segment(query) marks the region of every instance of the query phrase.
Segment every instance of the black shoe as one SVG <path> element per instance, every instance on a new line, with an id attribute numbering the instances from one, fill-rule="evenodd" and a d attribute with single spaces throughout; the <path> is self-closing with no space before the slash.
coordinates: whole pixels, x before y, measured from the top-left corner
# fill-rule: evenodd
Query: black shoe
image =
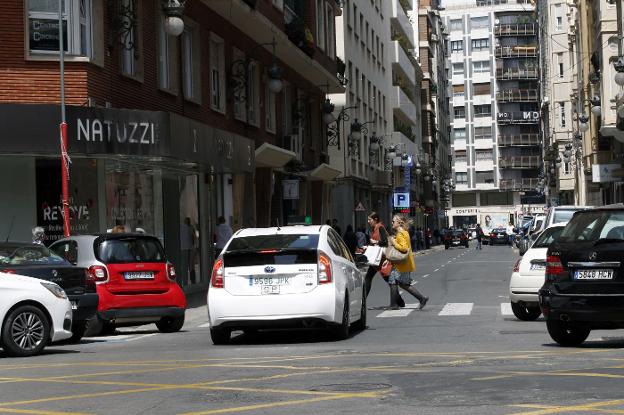
<path id="1" fill-rule="evenodd" d="M 387 307 L 387 310 L 400 310 L 400 307 L 397 305 L 393 306 L 391 306 Z"/>
<path id="2" fill-rule="evenodd" d="M 403 298 L 399 295 L 397 299 L 397 304 L 400 308 L 404 308 L 405 306 L 405 302 Z"/>
<path id="3" fill-rule="evenodd" d="M 429 299 L 429 297 L 425 297 L 420 303 L 419 311 L 420 310 L 422 310 L 428 301 Z"/>

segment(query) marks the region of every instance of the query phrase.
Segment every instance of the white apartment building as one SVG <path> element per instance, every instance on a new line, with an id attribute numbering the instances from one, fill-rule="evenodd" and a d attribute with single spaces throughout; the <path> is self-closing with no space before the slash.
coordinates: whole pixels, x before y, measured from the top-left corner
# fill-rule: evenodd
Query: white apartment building
<path id="1" fill-rule="evenodd" d="M 447 66 L 450 80 L 451 128 L 453 171 L 456 189 L 452 196 L 452 207 L 448 213 L 450 225 L 459 226 L 479 223 L 485 228 L 503 226 L 523 213 L 542 211 L 545 198 L 537 190 L 541 166 L 540 99 L 538 80 L 539 69 L 538 30 L 534 18 L 534 7 L 529 0 L 445 0 L 442 4 L 444 9 L 441 13 L 449 34 L 449 61 Z"/>

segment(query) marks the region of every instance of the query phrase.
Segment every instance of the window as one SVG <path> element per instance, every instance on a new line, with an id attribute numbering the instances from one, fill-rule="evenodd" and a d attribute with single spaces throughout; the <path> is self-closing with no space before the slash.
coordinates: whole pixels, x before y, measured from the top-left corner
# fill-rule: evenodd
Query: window
<path id="1" fill-rule="evenodd" d="M 481 16 L 479 17 L 475 17 L 471 18 L 470 25 L 471 23 L 471 29 L 477 29 L 488 28 L 489 26 L 489 20 L 488 16 Z"/>
<path id="2" fill-rule="evenodd" d="M 246 121 L 247 116 L 245 108 L 245 99 L 244 95 L 239 95 L 241 97 L 233 99 L 233 107 L 234 117 L 238 120 L 242 121 Z M 232 54 L 232 61 L 245 61 L 245 55 L 238 49 L 234 48 Z"/>
<path id="3" fill-rule="evenodd" d="M 454 20 L 450 20 L 450 29 L 453 31 L 459 31 L 463 30 L 463 24 L 462 19 L 452 19 Z"/>
<path id="4" fill-rule="evenodd" d="M 462 83 L 462 85 L 453 85 L 453 98 L 463 99 L 465 96 L 465 87 Z"/>
<path id="5" fill-rule="evenodd" d="M 453 63 L 452 66 L 452 75 L 464 75 L 464 64 L 462 63 Z"/>
<path id="6" fill-rule="evenodd" d="M 224 43 L 222 39 L 211 33 L 210 40 L 210 76 L 211 88 L 210 92 L 211 96 L 211 108 L 216 111 L 225 112 L 225 66 Z"/>
<path id="7" fill-rule="evenodd" d="M 58 32 L 58 0 L 29 0 L 28 5 L 28 41 L 30 53 L 37 54 L 57 54 L 59 49 Z M 67 54 L 75 56 L 91 57 L 92 53 L 91 26 L 91 0 L 65 0 L 63 10 L 63 21 L 64 49 Z"/>
<path id="8" fill-rule="evenodd" d="M 455 107 L 454 110 L 454 117 L 457 118 L 465 118 L 465 107 L 461 106 L 463 107 Z"/>
<path id="9" fill-rule="evenodd" d="M 491 172 L 476 172 L 475 176 L 476 182 L 477 183 L 493 184 L 494 183 L 493 172 L 489 171 Z"/>
<path id="10" fill-rule="evenodd" d="M 463 40 L 459 40 L 457 41 L 451 41 L 451 49 L 452 53 L 464 52 L 463 51 Z"/>
<path id="11" fill-rule="evenodd" d="M 181 42 L 182 48 L 182 76 L 184 97 L 188 100 L 199 102 L 201 101 L 200 90 L 200 69 L 199 65 L 200 61 L 199 52 L 199 39 L 198 26 L 189 22 L 185 22 L 185 28 L 182 34 Z"/>
<path id="12" fill-rule="evenodd" d="M 159 37 L 158 39 L 159 43 L 159 57 L 158 55 L 159 63 L 158 70 L 159 88 L 172 92 L 176 92 L 178 83 L 177 68 L 177 39 L 171 36 L 166 33 L 164 24 L 165 18 L 163 13 L 160 13 L 158 25 Z"/>
<path id="13" fill-rule="evenodd" d="M 477 84 L 473 84 L 474 91 L 474 95 L 490 95 L 491 93 L 491 88 L 489 83 L 481 83 Z"/>
<path id="14" fill-rule="evenodd" d="M 565 175 L 569 175 L 570 173 L 570 167 L 571 163 L 569 162 L 565 162 L 563 163 L 564 169 L 564 173 Z"/>
<path id="15" fill-rule="evenodd" d="M 493 158 L 493 153 L 492 149 L 487 149 L 485 150 L 476 150 L 476 160 L 486 161 L 488 160 L 492 160 Z"/>
<path id="16" fill-rule="evenodd" d="M 132 26 L 127 35 L 121 39 L 123 42 L 121 57 L 121 69 L 123 74 L 128 76 L 135 77 L 139 75 L 138 71 L 137 52 L 137 47 L 139 43 L 138 35 L 136 26 Z M 136 3 L 135 3 L 130 0 L 121 0 L 122 6 L 131 10 Z M 124 24 L 130 25 L 128 18 L 124 16 Z"/>
<path id="17" fill-rule="evenodd" d="M 245 103 L 247 106 L 247 120 L 249 124 L 258 126 L 259 122 L 259 83 L 260 85 L 259 67 L 257 62 L 252 61 L 249 66 L 248 69 L 247 87 L 248 93 L 247 99 Z"/>
<path id="18" fill-rule="evenodd" d="M 335 58 L 335 47 L 336 43 L 335 38 L 335 24 L 334 13 L 333 8 L 328 3 L 326 6 L 326 21 L 327 31 L 326 40 L 327 46 L 326 51 L 327 55 L 331 58 Z"/>
<path id="19" fill-rule="evenodd" d="M 474 132 L 474 139 L 477 140 L 482 139 L 486 139 L 491 140 L 492 138 L 492 128 L 493 127 L 490 126 L 486 127 L 475 127 Z"/>
<path id="20" fill-rule="evenodd" d="M 457 184 L 467 184 L 468 182 L 468 176 L 467 172 L 456 172 L 455 176 L 455 180 Z"/>
<path id="21" fill-rule="evenodd" d="M 558 53 L 556 54 L 558 65 L 558 76 L 559 78 L 563 78 L 564 76 L 564 65 L 563 58 L 564 60 L 563 53 Z"/>
<path id="22" fill-rule="evenodd" d="M 563 30 L 563 22 L 562 5 L 560 4 L 556 4 L 552 7 L 554 7 L 554 11 L 553 15 L 555 20 L 554 25 L 555 23 L 555 30 Z"/>
<path id="23" fill-rule="evenodd" d="M 276 131 L 276 94 L 270 90 L 267 83 L 265 86 L 265 101 L 264 105 L 265 111 L 265 128 L 268 132 L 275 133 Z"/>
<path id="24" fill-rule="evenodd" d="M 356 4 L 353 4 L 353 18 L 354 32 L 355 36 L 358 36 L 358 30 L 357 21 L 358 11 L 357 13 L 358 8 L 357 8 Z"/>
<path id="25" fill-rule="evenodd" d="M 466 129 L 464 128 L 457 128 L 453 130 L 453 135 L 455 140 L 459 140 L 466 139 Z"/>
<path id="26" fill-rule="evenodd" d="M 489 49 L 489 40 L 488 38 L 484 38 L 482 39 L 476 39 L 472 40 L 472 50 L 475 51 L 480 51 Z"/>
<path id="27" fill-rule="evenodd" d="M 281 117 L 283 130 L 286 135 L 289 135 L 293 133 L 292 107 L 291 90 L 291 85 L 284 81 L 284 84 L 281 92 L 283 99 L 283 105 Z"/>
<path id="28" fill-rule="evenodd" d="M 316 0 L 316 40 L 317 44 L 321 50 L 326 50 L 325 45 L 325 9 L 323 0 Z"/>
<path id="29" fill-rule="evenodd" d="M 488 61 L 474 61 L 473 64 L 473 72 L 476 73 L 489 73 L 490 71 L 490 62 Z"/>
<path id="30" fill-rule="evenodd" d="M 474 105 L 474 116 L 477 117 L 486 117 L 491 116 L 491 106 L 492 105 L 489 104 L 485 105 Z"/>
<path id="31" fill-rule="evenodd" d="M 467 155 L 466 150 L 459 150 L 455 152 L 455 161 L 458 162 L 463 163 L 467 162 Z"/>
<path id="32" fill-rule="evenodd" d="M 565 106 L 565 102 L 560 102 L 559 105 L 559 114 L 560 126 L 561 128 L 565 128 L 566 126 L 566 119 Z"/>

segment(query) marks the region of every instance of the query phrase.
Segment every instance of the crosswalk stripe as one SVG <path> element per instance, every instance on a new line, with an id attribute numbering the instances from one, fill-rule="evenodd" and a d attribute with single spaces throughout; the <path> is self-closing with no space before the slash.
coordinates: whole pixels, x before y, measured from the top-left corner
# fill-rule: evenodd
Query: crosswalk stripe
<path id="1" fill-rule="evenodd" d="M 501 303 L 501 315 L 513 315 L 513 312 L 511 308 L 511 304 L 508 302 L 504 303 Z"/>
<path id="2" fill-rule="evenodd" d="M 469 315 L 471 314 L 473 307 L 474 303 L 447 303 L 442 310 L 438 315 L 441 316 Z"/>
<path id="3" fill-rule="evenodd" d="M 210 323 L 208 322 L 203 324 L 202 324 L 197 327 L 199 328 L 206 328 L 210 327 Z"/>
<path id="4" fill-rule="evenodd" d="M 404 317 L 410 314 L 413 310 L 414 309 L 410 309 L 402 308 L 404 309 L 394 310 L 386 310 L 379 314 L 377 317 L 381 318 L 400 317 Z"/>

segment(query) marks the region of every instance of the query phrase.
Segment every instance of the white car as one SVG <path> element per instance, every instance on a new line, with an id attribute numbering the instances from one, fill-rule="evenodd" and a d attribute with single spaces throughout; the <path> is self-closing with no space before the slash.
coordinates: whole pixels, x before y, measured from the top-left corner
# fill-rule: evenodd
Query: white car
<path id="1" fill-rule="evenodd" d="M 538 232 L 551 226 L 556 224 L 560 225 L 564 225 L 568 223 L 572 217 L 575 212 L 592 208 L 592 206 L 573 206 L 556 206 L 549 208 L 547 215 L 541 226 L 537 231 Z"/>
<path id="2" fill-rule="evenodd" d="M 363 276 L 343 240 L 329 225 L 316 226 L 291 226 L 267 228 L 251 228 L 238 231 L 230 239 L 213 267 L 207 301 L 211 337 L 214 344 L 227 344 L 233 330 L 254 331 L 258 329 L 330 326 L 338 339 L 347 339 L 352 322 L 359 329 L 366 328 L 366 301 Z"/>
<path id="3" fill-rule="evenodd" d="M 537 319 L 541 313 L 538 298 L 538 291 L 544 285 L 547 251 L 549 246 L 553 241 L 559 237 L 565 226 L 561 225 L 556 225 L 550 227 L 543 231 L 540 235 L 514 266 L 511 277 L 509 291 L 511 307 L 514 314 L 519 320 L 529 321 Z"/>
<path id="4" fill-rule="evenodd" d="M 64 290 L 55 283 L 34 278 L 0 272 L 0 320 L 1 324 L 0 339 L 0 345 L 6 354 L 19 357 L 30 356 L 40 353 L 49 343 L 71 338 L 72 311 L 71 305 Z"/>

